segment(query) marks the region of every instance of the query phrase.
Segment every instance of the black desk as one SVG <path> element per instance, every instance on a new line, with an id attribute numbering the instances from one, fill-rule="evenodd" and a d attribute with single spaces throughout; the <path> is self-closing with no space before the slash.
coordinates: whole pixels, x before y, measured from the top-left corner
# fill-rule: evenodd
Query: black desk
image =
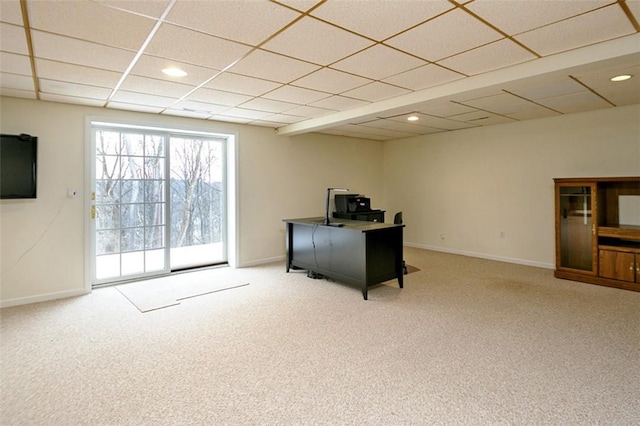
<path id="1" fill-rule="evenodd" d="M 372 210 L 368 211 L 354 212 L 349 213 L 341 212 L 333 212 L 333 217 L 338 218 L 356 220 L 365 221 L 380 222 L 384 222 L 384 210 Z"/>
<path id="2" fill-rule="evenodd" d="M 341 219 L 333 219 L 331 223 L 342 223 L 343 227 L 324 226 L 322 216 L 312 218 L 286 219 L 286 271 L 295 268 L 311 271 L 336 280 L 361 286 L 364 299 L 368 298 L 367 286 L 397 278 L 401 289 L 403 285 L 403 225 Z"/>

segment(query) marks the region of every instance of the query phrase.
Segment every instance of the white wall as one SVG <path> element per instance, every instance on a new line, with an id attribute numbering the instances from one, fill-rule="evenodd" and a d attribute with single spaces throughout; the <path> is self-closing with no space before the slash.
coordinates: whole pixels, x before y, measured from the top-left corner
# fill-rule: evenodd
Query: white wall
<path id="1" fill-rule="evenodd" d="M 85 147 L 91 143 L 85 140 L 85 120 L 87 116 L 133 121 L 149 125 L 187 127 L 203 130 L 233 133 L 238 135 L 238 265 L 243 266 L 284 258 L 284 225 L 281 219 L 298 217 L 321 216 L 324 210 L 325 191 L 328 186 L 346 187 L 369 196 L 375 201 L 382 199 L 382 142 L 312 134 L 294 137 L 277 136 L 272 129 L 208 121 L 2 97 L 0 101 L 0 132 L 9 134 L 26 133 L 39 137 L 38 168 L 38 198 L 34 200 L 0 200 L 0 307 L 85 293 L 88 287 L 85 279 L 84 192 Z M 67 198 L 67 187 L 80 189 L 80 196 L 75 199 Z"/>
<path id="2" fill-rule="evenodd" d="M 404 237 L 406 245 L 552 268 L 555 262 L 554 217 L 554 177 L 620 176 L 640 176 L 640 105 L 535 120 L 436 134 L 384 143 L 385 201 L 390 210 L 402 210 L 406 226 Z"/>

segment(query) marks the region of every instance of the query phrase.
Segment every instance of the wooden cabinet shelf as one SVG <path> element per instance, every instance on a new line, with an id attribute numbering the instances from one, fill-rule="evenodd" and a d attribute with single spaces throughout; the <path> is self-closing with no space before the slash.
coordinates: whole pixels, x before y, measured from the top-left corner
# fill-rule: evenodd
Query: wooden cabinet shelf
<path id="1" fill-rule="evenodd" d="M 556 277 L 631 290 L 640 291 L 640 177 L 621 177 L 617 178 L 555 178 L 556 216 Z"/>

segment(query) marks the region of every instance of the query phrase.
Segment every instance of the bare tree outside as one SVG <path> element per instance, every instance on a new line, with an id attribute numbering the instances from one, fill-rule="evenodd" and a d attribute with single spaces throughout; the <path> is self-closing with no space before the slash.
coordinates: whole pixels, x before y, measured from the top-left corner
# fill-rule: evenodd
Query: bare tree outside
<path id="1" fill-rule="evenodd" d="M 223 190 L 224 140 L 172 136 L 167 144 L 168 135 L 142 132 L 100 129 L 95 131 L 96 155 L 95 159 L 96 259 L 96 274 L 98 278 L 115 277 L 166 269 L 164 253 L 171 247 L 171 266 L 174 256 L 206 263 L 213 263 L 224 259 L 215 259 L 223 240 Z M 169 200 L 166 199 L 166 185 L 169 185 Z M 171 170 L 167 170 L 167 154 Z M 166 241 L 168 225 L 170 241 Z"/>

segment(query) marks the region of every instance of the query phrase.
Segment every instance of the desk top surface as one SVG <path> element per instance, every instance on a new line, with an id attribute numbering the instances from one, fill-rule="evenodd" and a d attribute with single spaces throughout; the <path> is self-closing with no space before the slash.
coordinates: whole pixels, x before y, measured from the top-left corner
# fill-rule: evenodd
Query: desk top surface
<path id="1" fill-rule="evenodd" d="M 323 224 L 324 220 L 324 217 L 312 217 L 308 218 L 283 219 L 284 222 L 293 223 L 311 226 L 320 226 L 329 228 L 340 229 L 353 230 L 362 232 L 366 232 L 386 229 L 396 227 L 404 227 L 404 224 L 392 224 L 376 222 L 352 220 L 340 218 L 330 218 L 330 223 L 339 223 L 344 225 L 341 227 L 328 227 Z"/>

